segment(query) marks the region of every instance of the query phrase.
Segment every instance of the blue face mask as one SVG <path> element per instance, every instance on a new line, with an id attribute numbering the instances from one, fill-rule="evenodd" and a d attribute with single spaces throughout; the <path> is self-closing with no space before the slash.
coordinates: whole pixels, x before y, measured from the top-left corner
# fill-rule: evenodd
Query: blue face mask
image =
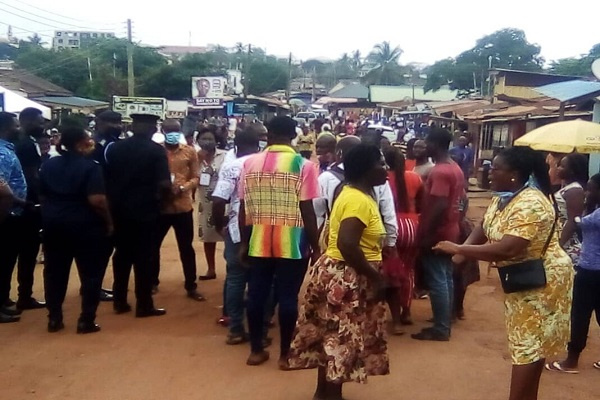
<path id="1" fill-rule="evenodd" d="M 179 144 L 179 141 L 181 133 L 179 132 L 171 132 L 165 134 L 165 143 L 170 145 L 174 145 Z"/>

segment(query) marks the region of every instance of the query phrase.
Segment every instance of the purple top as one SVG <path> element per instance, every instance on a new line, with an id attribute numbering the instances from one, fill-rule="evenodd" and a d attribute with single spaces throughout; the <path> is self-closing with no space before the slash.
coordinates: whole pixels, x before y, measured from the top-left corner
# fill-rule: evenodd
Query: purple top
<path id="1" fill-rule="evenodd" d="M 584 217 L 579 225 L 581 227 L 583 236 L 582 248 L 578 267 L 583 268 L 583 269 L 600 271 L 600 207 L 592 213 Z"/>

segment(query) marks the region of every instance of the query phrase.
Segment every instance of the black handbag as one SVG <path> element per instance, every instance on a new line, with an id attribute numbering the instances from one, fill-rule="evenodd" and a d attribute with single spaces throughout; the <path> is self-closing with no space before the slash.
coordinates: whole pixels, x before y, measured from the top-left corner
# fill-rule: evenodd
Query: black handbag
<path id="1" fill-rule="evenodd" d="M 498 268 L 498 271 L 504 293 L 512 293 L 536 289 L 545 287 L 547 283 L 543 259 L 553 236 L 557 222 L 555 218 L 551 231 L 542 251 L 540 258 L 509 265 Z"/>

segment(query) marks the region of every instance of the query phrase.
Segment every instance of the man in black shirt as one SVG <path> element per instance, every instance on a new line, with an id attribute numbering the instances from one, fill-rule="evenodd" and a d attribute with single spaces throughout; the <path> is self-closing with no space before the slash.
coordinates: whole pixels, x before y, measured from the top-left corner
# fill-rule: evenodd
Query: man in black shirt
<path id="1" fill-rule="evenodd" d="M 118 141 L 122 132 L 122 117 L 119 113 L 109 110 L 107 110 L 99 114 L 96 118 L 96 122 L 94 139 L 96 144 L 93 154 L 93 159 L 98 162 L 101 166 L 105 166 L 106 163 L 105 154 L 106 149 L 113 143 Z"/>
<path id="2" fill-rule="evenodd" d="M 106 150 L 113 143 L 117 142 L 122 132 L 122 115 L 109 109 L 99 114 L 96 118 L 95 133 L 94 137 L 95 145 L 94 151 L 91 157 L 106 170 L 106 160 L 105 156 Z M 113 297 L 112 292 L 107 289 L 102 289 L 100 297 L 101 301 L 112 301 Z M 106 249 L 108 251 L 102 256 L 107 267 L 110 257 L 113 252 L 113 247 L 111 246 Z"/>
<path id="3" fill-rule="evenodd" d="M 21 215 L 19 224 L 20 228 L 18 233 L 21 246 L 18 257 L 18 295 L 17 308 L 21 310 L 44 308 L 46 304 L 38 301 L 32 297 L 33 292 L 34 272 L 40 247 L 41 240 L 40 235 L 41 223 L 39 211 L 39 188 L 40 184 L 39 177 L 39 170 L 41 166 L 41 152 L 37 142 L 44 134 L 45 121 L 40 110 L 33 108 L 26 108 L 19 114 L 22 135 L 15 147 L 15 151 L 22 166 L 27 185 L 27 200 L 29 204 Z"/>
<path id="4" fill-rule="evenodd" d="M 154 308 L 152 297 L 152 259 L 154 248 L 158 246 L 158 230 L 161 207 L 161 201 L 170 195 L 171 188 L 170 175 L 166 153 L 163 147 L 151 141 L 151 137 L 156 131 L 157 116 L 134 114 L 132 128 L 134 136 L 110 145 L 105 152 L 108 196 L 115 224 L 115 240 L 116 248 L 113 260 L 114 284 L 114 309 L 118 314 L 130 311 L 131 307 L 127 302 L 127 295 L 129 276 L 133 265 L 135 277 L 135 291 L 137 300 L 136 317 L 163 316 L 167 311 Z"/>

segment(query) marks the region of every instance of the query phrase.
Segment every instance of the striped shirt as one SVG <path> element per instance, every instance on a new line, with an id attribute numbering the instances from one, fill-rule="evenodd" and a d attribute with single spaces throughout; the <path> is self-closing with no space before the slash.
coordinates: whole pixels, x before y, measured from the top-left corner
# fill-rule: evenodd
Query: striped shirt
<path id="1" fill-rule="evenodd" d="M 313 200 L 319 196 L 317 166 L 299 155 L 291 147 L 283 145 L 272 145 L 263 152 L 252 156 L 244 163 L 238 190 L 241 200 L 245 200 L 246 226 L 253 226 L 249 244 L 249 256 L 267 258 L 301 259 L 308 256 L 308 244 L 299 207 L 299 202 Z"/>

